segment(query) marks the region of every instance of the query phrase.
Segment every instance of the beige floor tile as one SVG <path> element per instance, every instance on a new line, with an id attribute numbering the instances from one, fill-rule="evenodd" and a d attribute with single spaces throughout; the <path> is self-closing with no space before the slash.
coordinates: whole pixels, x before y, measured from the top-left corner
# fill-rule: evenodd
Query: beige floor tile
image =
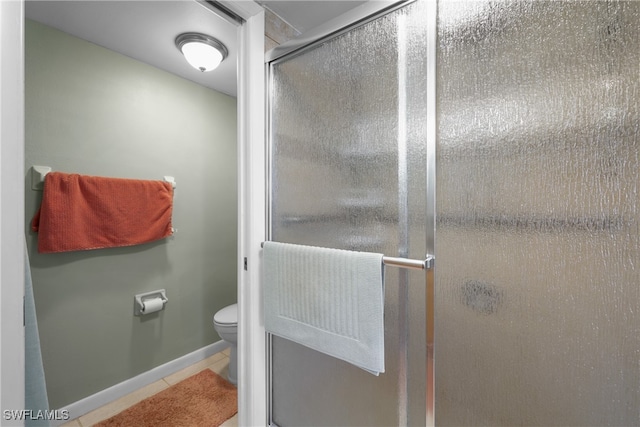
<path id="1" fill-rule="evenodd" d="M 227 348 L 221 352 L 223 354 L 227 356 L 228 357 L 230 356 L 230 352 L 231 350 L 229 346 L 228 348 Z"/>
<path id="2" fill-rule="evenodd" d="M 117 414 L 135 404 L 169 387 L 164 380 L 159 380 L 110 403 L 87 414 L 80 417 L 79 419 L 82 426 L 90 426 L 98 422 Z"/>
<path id="3" fill-rule="evenodd" d="M 237 414 L 231 418 L 220 425 L 220 427 L 238 427 L 238 414 Z"/>
<path id="4" fill-rule="evenodd" d="M 77 419 L 73 420 L 72 420 L 61 425 L 60 427 L 82 427 L 82 426 Z"/>
<path id="5" fill-rule="evenodd" d="M 164 378 L 165 381 L 171 385 L 175 384 L 191 376 L 216 363 L 225 359 L 229 359 L 225 355 L 220 352 L 213 355 L 203 360 L 170 375 Z"/>
<path id="6" fill-rule="evenodd" d="M 228 358 L 225 358 L 214 363 L 207 367 L 210 369 L 214 372 L 226 379 L 227 379 L 229 360 Z"/>

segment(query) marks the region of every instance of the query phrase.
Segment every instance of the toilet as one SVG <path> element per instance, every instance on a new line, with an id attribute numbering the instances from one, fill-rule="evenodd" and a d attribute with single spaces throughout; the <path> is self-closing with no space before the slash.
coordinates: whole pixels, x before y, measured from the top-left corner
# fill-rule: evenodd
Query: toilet
<path id="1" fill-rule="evenodd" d="M 238 308 L 236 303 L 223 308 L 216 313 L 213 320 L 215 330 L 223 340 L 230 344 L 230 360 L 228 370 L 228 379 L 232 384 L 237 384 L 237 338 L 238 316 Z"/>

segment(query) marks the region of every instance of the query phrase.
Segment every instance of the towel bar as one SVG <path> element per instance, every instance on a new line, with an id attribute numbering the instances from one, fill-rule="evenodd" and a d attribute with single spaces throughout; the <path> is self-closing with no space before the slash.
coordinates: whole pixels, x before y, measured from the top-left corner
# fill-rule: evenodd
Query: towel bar
<path id="1" fill-rule="evenodd" d="M 428 270 L 433 268 L 434 261 L 434 257 L 431 255 L 426 255 L 425 260 L 419 260 L 404 258 L 383 256 L 382 261 L 384 265 L 386 265 L 403 268 L 423 270 Z M 264 242 L 262 242 L 260 247 L 264 247 Z"/>
<path id="2" fill-rule="evenodd" d="M 44 186 L 44 181 L 46 174 L 52 171 L 52 168 L 47 166 L 41 166 L 33 165 L 31 168 L 31 174 L 32 190 L 42 191 Z M 177 185 L 174 176 L 164 176 L 163 180 L 170 183 L 175 190 Z"/>
<path id="3" fill-rule="evenodd" d="M 383 264 L 386 265 L 398 267 L 411 269 L 428 270 L 433 267 L 434 257 L 428 254 L 424 260 L 417 260 L 405 258 L 391 257 L 383 256 Z"/>

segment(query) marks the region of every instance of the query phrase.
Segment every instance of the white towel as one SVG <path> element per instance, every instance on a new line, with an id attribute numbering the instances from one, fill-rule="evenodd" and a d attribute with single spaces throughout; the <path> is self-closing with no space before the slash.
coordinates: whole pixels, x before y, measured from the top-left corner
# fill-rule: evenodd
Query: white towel
<path id="1" fill-rule="evenodd" d="M 271 242 L 265 242 L 263 253 L 263 284 L 265 328 L 269 333 L 285 338 L 348 362 L 377 375 L 384 371 L 384 298 L 382 254 L 378 254 Z"/>

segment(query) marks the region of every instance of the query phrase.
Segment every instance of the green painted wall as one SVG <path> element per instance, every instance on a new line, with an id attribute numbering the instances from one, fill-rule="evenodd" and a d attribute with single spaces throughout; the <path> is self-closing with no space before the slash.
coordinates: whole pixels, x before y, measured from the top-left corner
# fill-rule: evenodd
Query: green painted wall
<path id="1" fill-rule="evenodd" d="M 33 165 L 51 166 L 53 170 L 91 175 L 141 179 L 161 179 L 165 175 L 175 176 L 177 184 L 174 200 L 173 224 L 178 232 L 170 239 L 139 246 L 55 254 L 37 254 L 37 235 L 25 227 L 30 257 L 45 372 L 51 408 L 59 408 L 219 340 L 212 324 L 212 317 L 217 310 L 236 301 L 237 204 L 236 181 L 236 99 L 203 87 L 130 58 L 34 22 L 26 21 L 26 105 L 25 144 L 26 224 L 39 207 L 42 194 L 31 189 L 29 168 Z M 164 311 L 141 318 L 132 316 L 134 294 L 166 288 L 169 301 Z"/>

